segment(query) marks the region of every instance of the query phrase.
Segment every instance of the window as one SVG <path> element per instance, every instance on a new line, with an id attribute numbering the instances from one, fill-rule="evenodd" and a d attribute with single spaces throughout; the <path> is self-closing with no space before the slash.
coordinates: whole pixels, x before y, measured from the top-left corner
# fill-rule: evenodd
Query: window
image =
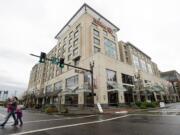
<path id="1" fill-rule="evenodd" d="M 71 52 L 72 51 L 72 47 L 71 45 L 68 49 L 68 52 Z"/>
<path id="2" fill-rule="evenodd" d="M 70 39 L 71 38 L 73 34 L 73 32 L 72 30 L 69 34 Z"/>
<path id="3" fill-rule="evenodd" d="M 77 48 L 73 50 L 73 54 L 75 57 L 78 53 L 78 48 Z"/>
<path id="4" fill-rule="evenodd" d="M 94 44 L 99 45 L 100 45 L 100 40 L 99 39 L 94 37 Z"/>
<path id="5" fill-rule="evenodd" d="M 78 37 L 79 33 L 77 30 L 74 34 L 74 38 Z"/>
<path id="6" fill-rule="evenodd" d="M 94 47 L 94 53 L 100 52 L 100 48 L 96 47 Z"/>
<path id="7" fill-rule="evenodd" d="M 113 89 L 114 88 L 113 83 L 116 82 L 117 82 L 116 73 L 115 71 L 110 70 L 106 70 L 107 74 L 107 89 Z"/>
<path id="8" fill-rule="evenodd" d="M 122 82 L 124 83 L 133 85 L 133 76 L 128 75 L 124 74 L 121 74 L 122 78 Z"/>
<path id="9" fill-rule="evenodd" d="M 67 38 L 67 37 L 65 37 L 64 40 L 65 43 Z"/>
<path id="10" fill-rule="evenodd" d="M 72 54 L 68 55 L 68 61 L 71 60 L 72 55 L 70 55 Z"/>
<path id="11" fill-rule="evenodd" d="M 141 64 L 141 67 L 143 71 L 147 72 L 147 69 L 146 64 L 144 60 L 140 60 Z"/>
<path id="12" fill-rule="evenodd" d="M 106 36 L 108 36 L 108 35 L 107 31 L 103 30 L 103 34 Z"/>
<path id="13" fill-rule="evenodd" d="M 71 77 L 67 79 L 66 80 L 66 87 L 69 88 L 76 86 L 78 86 L 78 75 Z"/>
<path id="14" fill-rule="evenodd" d="M 153 73 L 152 68 L 150 64 L 147 64 L 148 70 L 151 75 Z"/>
<path id="15" fill-rule="evenodd" d="M 99 31 L 95 30 L 94 28 L 93 30 L 93 34 L 98 37 L 99 37 Z"/>
<path id="16" fill-rule="evenodd" d="M 107 55 L 112 58 L 116 58 L 115 59 L 117 58 L 116 45 L 115 43 L 110 40 L 106 38 L 104 38 L 105 51 L 106 55 Z"/>
<path id="17" fill-rule="evenodd" d="M 80 28 L 80 24 L 79 23 L 76 27 L 76 29 L 79 29 Z"/>
<path id="18" fill-rule="evenodd" d="M 111 70 L 106 69 L 108 70 L 106 70 L 107 74 L 107 81 L 111 81 L 116 82 L 117 81 L 116 76 L 116 72 Z"/>
<path id="19" fill-rule="evenodd" d="M 74 42 L 74 46 L 77 46 L 78 42 L 78 40 L 77 38 Z"/>
<path id="20" fill-rule="evenodd" d="M 48 93 L 52 91 L 52 85 L 48 85 L 47 87 L 46 85 L 46 93 Z"/>
<path id="21" fill-rule="evenodd" d="M 89 72 L 85 72 L 84 75 L 84 85 L 85 89 L 91 89 L 91 73 Z"/>
<path id="22" fill-rule="evenodd" d="M 64 52 L 66 49 L 66 45 L 64 45 L 63 48 Z"/>
<path id="23" fill-rule="evenodd" d="M 72 43 L 72 39 L 69 40 L 69 45 L 73 44 Z"/>
<path id="24" fill-rule="evenodd" d="M 60 82 L 56 82 L 54 85 L 54 89 L 55 91 L 62 90 L 62 81 L 58 81 Z"/>
<path id="25" fill-rule="evenodd" d="M 137 56 L 133 55 L 133 62 L 136 69 L 140 69 L 140 67 L 139 60 Z"/>

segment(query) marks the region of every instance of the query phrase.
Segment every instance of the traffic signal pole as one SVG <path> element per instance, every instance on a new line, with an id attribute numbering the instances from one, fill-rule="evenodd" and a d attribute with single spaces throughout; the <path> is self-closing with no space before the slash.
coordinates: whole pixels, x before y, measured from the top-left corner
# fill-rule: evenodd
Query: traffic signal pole
<path id="1" fill-rule="evenodd" d="M 79 69 L 86 71 L 91 73 L 91 95 L 93 99 L 93 106 L 94 104 L 94 95 L 95 97 L 94 90 L 94 84 L 93 73 L 94 75 L 93 70 L 94 66 L 94 62 L 92 63 L 90 63 L 90 69 L 88 69 L 76 66 L 69 64 L 63 63 L 64 65 Z M 32 56 L 40 58 L 42 57 L 34 54 L 29 54 Z M 51 61 L 51 62 L 54 60 L 46 57 L 45 60 Z"/>

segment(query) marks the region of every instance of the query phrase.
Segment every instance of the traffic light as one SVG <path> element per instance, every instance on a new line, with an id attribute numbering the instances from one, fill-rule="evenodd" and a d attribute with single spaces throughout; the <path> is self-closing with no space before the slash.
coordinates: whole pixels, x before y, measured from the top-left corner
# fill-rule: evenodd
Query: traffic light
<path id="1" fill-rule="evenodd" d="M 41 53 L 39 62 L 41 63 L 45 63 L 46 57 L 46 53 L 42 52 Z"/>
<path id="2" fill-rule="evenodd" d="M 60 58 L 60 62 L 59 66 L 60 68 L 64 68 L 64 58 Z"/>

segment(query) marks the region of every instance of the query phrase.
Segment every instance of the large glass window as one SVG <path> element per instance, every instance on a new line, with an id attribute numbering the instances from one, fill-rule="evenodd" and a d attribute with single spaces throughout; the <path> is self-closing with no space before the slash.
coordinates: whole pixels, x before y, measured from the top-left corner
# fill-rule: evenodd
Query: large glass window
<path id="1" fill-rule="evenodd" d="M 147 72 L 147 69 L 146 64 L 144 60 L 140 60 L 142 69 L 143 71 Z"/>
<path id="2" fill-rule="evenodd" d="M 108 70 L 106 70 L 107 74 L 107 81 L 109 81 L 116 82 L 117 80 L 116 76 L 116 72 L 111 70 L 106 69 Z"/>
<path id="3" fill-rule="evenodd" d="M 114 85 L 113 85 L 116 81 L 117 83 L 116 72 L 115 71 L 109 70 L 108 69 L 106 70 L 107 74 L 107 89 L 114 89 Z"/>
<path id="4" fill-rule="evenodd" d="M 62 81 L 58 81 L 60 82 L 56 82 L 54 85 L 54 89 L 55 91 L 62 90 Z"/>
<path id="5" fill-rule="evenodd" d="M 126 84 L 130 84 L 133 85 L 133 76 L 128 75 L 124 74 L 120 74 L 122 75 L 122 82 Z"/>
<path id="6" fill-rule="evenodd" d="M 78 75 L 71 77 L 67 79 L 66 80 L 66 87 L 69 88 L 73 87 L 78 86 Z"/>
<path id="7" fill-rule="evenodd" d="M 140 69 L 140 67 L 139 60 L 137 56 L 133 55 L 133 62 L 136 69 Z"/>
<path id="8" fill-rule="evenodd" d="M 89 72 L 85 72 L 84 75 L 84 87 L 87 89 L 91 89 L 91 73 Z"/>
<path id="9" fill-rule="evenodd" d="M 149 73 L 152 74 L 153 73 L 152 68 L 150 64 L 147 64 Z"/>
<path id="10" fill-rule="evenodd" d="M 110 40 L 106 38 L 104 38 L 105 52 L 107 56 L 108 54 L 108 56 L 116 59 L 117 56 L 116 47 L 115 43 Z"/>
<path id="11" fill-rule="evenodd" d="M 99 39 L 94 37 L 94 44 L 99 45 L 100 45 L 100 40 Z"/>
<path id="12" fill-rule="evenodd" d="M 52 91 L 52 85 L 48 85 L 47 87 L 46 85 L 46 93 L 48 93 Z"/>
<path id="13" fill-rule="evenodd" d="M 99 37 L 99 31 L 95 30 L 94 28 L 93 30 L 93 34 L 98 37 Z"/>

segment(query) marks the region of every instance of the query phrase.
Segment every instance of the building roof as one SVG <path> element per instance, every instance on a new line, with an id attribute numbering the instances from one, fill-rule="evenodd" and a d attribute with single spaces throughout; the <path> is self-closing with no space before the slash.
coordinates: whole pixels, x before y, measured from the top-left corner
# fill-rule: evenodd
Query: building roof
<path id="1" fill-rule="evenodd" d="M 126 43 L 126 44 L 131 46 L 137 50 L 150 59 L 152 58 L 146 54 L 138 48 L 131 43 L 129 42 Z"/>
<path id="2" fill-rule="evenodd" d="M 71 18 L 65 25 L 58 33 L 55 37 L 55 39 L 59 39 L 57 38 L 60 37 L 61 33 L 62 33 L 68 30 L 69 26 L 73 25 L 73 23 L 77 21 L 79 17 L 85 13 L 87 13 L 95 17 L 96 18 L 100 18 L 102 22 L 106 22 L 107 25 L 108 23 L 108 27 L 109 27 L 116 31 L 119 31 L 119 28 L 116 26 L 114 24 L 104 17 L 99 13 L 91 7 L 85 3 L 80 7 L 80 8 Z"/>
<path id="3" fill-rule="evenodd" d="M 171 71 L 162 72 L 160 73 L 162 78 L 163 78 L 169 81 L 180 81 L 180 74 L 175 70 L 169 70 Z"/>

